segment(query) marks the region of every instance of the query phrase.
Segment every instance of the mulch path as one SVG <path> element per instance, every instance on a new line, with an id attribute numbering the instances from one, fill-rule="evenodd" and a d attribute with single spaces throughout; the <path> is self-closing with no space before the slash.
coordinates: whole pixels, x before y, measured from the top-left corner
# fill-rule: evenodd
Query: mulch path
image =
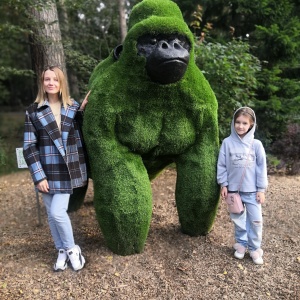
<path id="1" fill-rule="evenodd" d="M 264 222 L 263 248 L 265 253 L 263 266 L 255 266 L 247 253 L 243 260 L 238 260 L 233 257 L 233 226 L 230 220 L 224 203 L 221 203 L 213 230 L 205 237 L 190 237 L 180 232 L 174 197 L 176 174 L 173 169 L 168 169 L 152 183 L 153 191 L 153 216 L 144 252 L 136 255 L 120 256 L 113 253 L 107 248 L 97 223 L 93 206 L 93 185 L 91 181 L 84 204 L 79 210 L 70 214 L 74 230 L 75 239 L 82 249 L 87 261 L 86 267 L 78 273 L 69 268 L 63 272 L 54 273 L 52 269 L 56 254 L 47 223 L 45 209 L 41 202 L 41 212 L 42 226 L 38 226 L 36 200 L 31 179 L 27 171 L 0 177 L 0 300 L 29 299 L 92 299 L 181 299 L 287 299 L 300 300 L 300 219 L 299 215 L 300 199 L 300 176 L 269 176 L 269 188 L 263 210 Z"/>

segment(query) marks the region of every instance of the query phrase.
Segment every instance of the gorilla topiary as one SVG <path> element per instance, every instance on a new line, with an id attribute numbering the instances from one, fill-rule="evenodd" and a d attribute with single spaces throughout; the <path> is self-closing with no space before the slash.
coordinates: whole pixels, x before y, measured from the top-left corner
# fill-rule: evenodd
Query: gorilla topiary
<path id="1" fill-rule="evenodd" d="M 194 53 L 193 36 L 183 19 L 180 10 L 174 2 L 167 0 L 144 0 L 136 5 L 132 10 L 129 21 L 129 29 L 123 45 L 116 48 L 111 55 L 97 66 L 90 79 L 91 92 L 84 116 L 83 131 L 89 157 L 94 187 L 94 202 L 97 218 L 108 247 L 116 254 L 125 255 L 143 252 L 150 224 L 152 211 L 152 196 L 150 180 L 171 163 L 175 162 L 177 171 L 176 194 L 176 201 L 182 232 L 192 236 L 207 234 L 211 228 L 215 217 L 219 199 L 219 190 L 216 179 L 216 165 L 218 150 L 217 101 L 208 83 L 194 62 Z"/>

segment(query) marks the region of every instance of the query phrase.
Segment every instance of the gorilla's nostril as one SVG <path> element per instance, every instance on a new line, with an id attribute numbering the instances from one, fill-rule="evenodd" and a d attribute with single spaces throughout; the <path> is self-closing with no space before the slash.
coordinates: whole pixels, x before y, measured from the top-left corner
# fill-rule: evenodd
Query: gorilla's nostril
<path id="1" fill-rule="evenodd" d="M 178 50 L 182 48 L 178 43 L 174 43 L 174 48 Z"/>
<path id="2" fill-rule="evenodd" d="M 164 49 L 168 49 L 169 47 L 168 43 L 164 42 L 161 44 L 161 47 Z"/>

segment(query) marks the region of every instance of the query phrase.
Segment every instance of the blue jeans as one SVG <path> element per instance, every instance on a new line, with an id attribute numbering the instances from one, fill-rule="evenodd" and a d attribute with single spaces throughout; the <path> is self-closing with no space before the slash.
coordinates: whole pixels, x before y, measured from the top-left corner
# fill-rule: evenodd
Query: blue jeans
<path id="1" fill-rule="evenodd" d="M 75 246 L 72 227 L 70 219 L 67 213 L 68 206 L 69 202 L 70 194 L 42 194 L 42 196 L 46 209 L 48 217 L 48 221 L 50 229 L 55 246 L 57 250 L 61 249 L 65 249 L 65 250 L 73 248 Z"/>
<path id="2" fill-rule="evenodd" d="M 245 208 L 244 212 L 240 214 L 230 214 L 231 219 L 234 223 L 235 231 L 235 238 L 236 242 L 240 244 L 249 249 L 249 251 L 254 251 L 261 247 L 263 222 L 262 217 L 262 211 L 261 204 L 257 202 L 256 197 L 256 192 L 250 193 L 240 192 L 241 199 L 244 204 Z"/>

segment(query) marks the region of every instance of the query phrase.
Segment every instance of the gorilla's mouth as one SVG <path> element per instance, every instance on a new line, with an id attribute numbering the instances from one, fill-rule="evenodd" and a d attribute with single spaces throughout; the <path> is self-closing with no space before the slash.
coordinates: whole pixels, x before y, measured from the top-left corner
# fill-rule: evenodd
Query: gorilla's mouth
<path id="1" fill-rule="evenodd" d="M 178 58 L 174 58 L 176 59 L 170 59 L 163 61 L 160 63 L 155 65 L 153 64 L 147 64 L 146 67 L 147 72 L 152 81 L 162 84 L 169 84 L 174 83 L 180 80 L 184 75 L 187 68 L 187 64 L 188 62 L 184 59 Z"/>
<path id="2" fill-rule="evenodd" d="M 188 60 L 181 58 L 177 58 L 173 59 L 170 59 L 163 61 L 160 65 L 172 64 L 183 64 L 187 65 L 188 64 Z"/>
<path id="3" fill-rule="evenodd" d="M 172 65 L 187 65 L 188 63 L 188 61 L 183 60 L 185 59 L 178 58 L 174 58 L 176 59 L 171 59 L 163 61 L 162 63 L 158 65 L 161 69 L 161 67 L 165 67 L 171 64 Z"/>

